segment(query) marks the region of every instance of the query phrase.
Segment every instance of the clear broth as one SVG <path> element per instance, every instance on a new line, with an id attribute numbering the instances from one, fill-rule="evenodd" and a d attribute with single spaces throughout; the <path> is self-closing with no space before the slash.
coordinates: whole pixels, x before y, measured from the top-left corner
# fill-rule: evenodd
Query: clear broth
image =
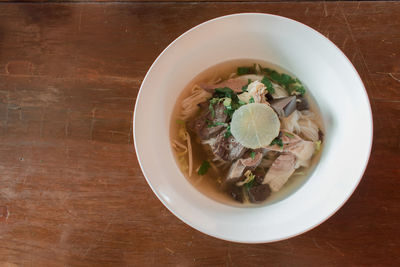
<path id="1" fill-rule="evenodd" d="M 181 168 L 176 151 L 172 148 L 176 162 L 181 171 L 189 182 L 203 194 L 215 200 L 224 204 L 243 207 L 246 206 L 257 206 L 275 203 L 287 197 L 301 187 L 311 175 L 314 170 L 316 165 L 319 160 L 323 147 L 321 144 L 321 150 L 312 157 L 310 167 L 306 168 L 302 167 L 297 169 L 280 191 L 272 193 L 264 202 L 256 204 L 250 203 L 241 203 L 234 200 L 225 192 L 221 188 L 218 178 L 223 180 L 230 168 L 217 172 L 214 168 L 210 167 L 207 173 L 202 176 L 198 175 L 196 170 L 201 164 L 205 160 L 211 161 L 197 137 L 190 132 L 193 155 L 193 169 L 192 176 L 188 178 L 188 173 Z M 181 104 L 184 99 L 189 96 L 191 90 L 195 84 L 211 82 L 219 78 L 228 79 L 231 74 L 236 72 L 237 66 L 252 66 L 255 62 L 264 67 L 270 68 L 282 73 L 287 73 L 293 77 L 297 77 L 281 67 L 264 61 L 245 59 L 227 61 L 216 65 L 205 70 L 195 77 L 183 90 L 175 104 L 170 124 L 170 140 L 174 139 L 179 140 L 178 134 L 179 126 L 177 122 L 181 111 Z M 325 133 L 319 109 L 314 99 L 306 86 L 303 84 L 307 90 L 305 96 L 309 103 L 310 109 L 316 114 L 318 127 Z"/>

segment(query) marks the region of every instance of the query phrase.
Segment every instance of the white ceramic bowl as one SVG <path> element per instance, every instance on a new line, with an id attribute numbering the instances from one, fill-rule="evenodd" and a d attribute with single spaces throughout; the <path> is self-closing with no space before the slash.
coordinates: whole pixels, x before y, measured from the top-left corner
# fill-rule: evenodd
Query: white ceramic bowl
<path id="1" fill-rule="evenodd" d="M 239 242 L 253 243 L 270 242 L 289 238 L 309 230 L 326 220 L 338 210 L 351 195 L 360 181 L 368 161 L 372 140 L 372 117 L 369 101 L 363 84 L 356 70 L 343 53 L 331 42 L 321 34 L 307 26 L 293 20 L 278 16 L 266 14 L 245 13 L 226 16 L 208 21 L 187 31 L 168 46 L 155 61 L 149 70 L 143 82 L 137 99 L 134 116 L 134 140 L 140 165 L 149 185 L 160 200 L 172 213 L 187 224 L 204 233 L 222 239 Z M 224 205 L 213 200 L 202 194 L 189 183 L 180 171 L 174 159 L 169 137 L 169 127 L 173 107 L 178 96 L 186 85 L 199 73 L 211 66 L 231 59 L 257 59 L 270 62 L 280 66 L 299 77 L 309 89 L 320 107 L 326 129 L 325 146 L 316 169 L 302 187 L 282 201 L 269 205 L 252 208 L 243 208 Z"/>

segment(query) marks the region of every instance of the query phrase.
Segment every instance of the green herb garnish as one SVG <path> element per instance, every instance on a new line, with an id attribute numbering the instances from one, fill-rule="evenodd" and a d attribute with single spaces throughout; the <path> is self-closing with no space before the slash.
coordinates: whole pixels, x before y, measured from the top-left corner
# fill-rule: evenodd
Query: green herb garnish
<path id="1" fill-rule="evenodd" d="M 244 186 L 248 189 L 252 187 L 254 183 L 255 179 L 255 175 L 249 170 L 247 172 L 246 170 L 245 176 L 246 178 L 244 182 Z"/>
<path id="2" fill-rule="evenodd" d="M 294 135 L 286 132 L 284 132 L 285 135 L 290 138 L 294 138 Z"/>
<path id="3" fill-rule="evenodd" d="M 214 118 L 215 117 L 215 113 L 214 106 L 216 104 L 220 101 L 220 98 L 214 97 L 216 98 L 212 98 L 210 101 L 209 105 L 209 109 L 211 113 L 211 118 Z"/>
<path id="4" fill-rule="evenodd" d="M 225 138 L 229 138 L 232 134 L 230 129 L 230 125 L 228 125 L 226 131 L 224 135 Z"/>
<path id="5" fill-rule="evenodd" d="M 232 102 L 232 99 L 230 98 L 224 98 L 223 105 L 226 107 L 230 107 Z"/>
<path id="6" fill-rule="evenodd" d="M 249 182 L 245 184 L 245 187 L 248 189 L 252 188 L 254 184 L 255 180 L 254 178 L 253 180 L 252 180 Z"/>
<path id="7" fill-rule="evenodd" d="M 249 102 L 250 103 L 255 103 L 255 101 L 253 97 L 250 97 Z"/>
<path id="8" fill-rule="evenodd" d="M 296 78 L 296 79 L 292 78 L 290 75 L 283 73 L 281 74 L 274 70 L 268 68 L 264 68 L 261 70 L 266 73 L 269 79 L 279 84 L 285 88 L 289 94 L 292 94 L 292 92 L 296 92 L 301 95 L 305 95 L 305 89 L 300 80 Z"/>
<path id="9" fill-rule="evenodd" d="M 224 98 L 223 97 L 233 98 L 234 94 L 236 97 L 236 95 L 233 90 L 227 87 L 223 87 L 225 88 L 216 88 L 214 91 L 214 97 Z"/>
<path id="10" fill-rule="evenodd" d="M 238 75 L 253 74 L 255 73 L 255 71 L 254 67 L 238 67 L 237 69 L 237 73 Z"/>
<path id="11" fill-rule="evenodd" d="M 293 90 L 297 92 L 301 95 L 303 96 L 304 95 L 306 91 L 303 85 L 295 85 L 289 88 L 292 90 L 293 92 Z"/>
<path id="12" fill-rule="evenodd" d="M 199 174 L 197 175 L 202 175 L 206 174 L 211 165 L 210 164 L 208 161 L 204 160 L 199 168 L 197 173 Z"/>
<path id="13" fill-rule="evenodd" d="M 207 121 L 208 125 L 206 126 L 209 128 L 219 126 L 228 126 L 228 123 L 222 122 L 215 122 L 208 120 Z"/>
<path id="14" fill-rule="evenodd" d="M 214 98 L 224 99 L 224 104 L 225 108 L 224 113 L 228 115 L 231 119 L 232 118 L 234 111 L 240 107 L 242 105 L 239 103 L 239 99 L 236 93 L 231 89 L 227 87 L 223 87 L 225 88 L 219 88 L 215 89 L 214 96 Z M 226 100 L 229 98 L 231 100 Z"/>
<path id="15" fill-rule="evenodd" d="M 261 81 L 261 83 L 263 83 L 266 87 L 267 91 L 272 94 L 276 92 L 275 91 L 271 82 L 265 75 Z"/>
<path id="16" fill-rule="evenodd" d="M 282 85 L 287 86 L 291 84 L 296 82 L 297 81 L 290 76 L 286 74 L 285 73 L 281 74 L 274 70 L 268 68 L 264 68 L 263 71 L 268 75 L 270 79 Z"/>
<path id="17" fill-rule="evenodd" d="M 272 146 L 273 145 L 277 145 L 282 148 L 283 148 L 283 143 L 282 139 L 278 138 L 275 138 L 271 143 L 270 145 Z"/>
<path id="18" fill-rule="evenodd" d="M 250 156 L 253 160 L 254 159 L 256 154 L 253 150 L 250 154 Z"/>
<path id="19" fill-rule="evenodd" d="M 252 187 L 255 179 L 255 175 L 249 170 L 247 170 L 244 174 L 245 178 L 244 180 L 236 183 L 237 186 L 243 186 L 243 185 L 248 189 Z"/>

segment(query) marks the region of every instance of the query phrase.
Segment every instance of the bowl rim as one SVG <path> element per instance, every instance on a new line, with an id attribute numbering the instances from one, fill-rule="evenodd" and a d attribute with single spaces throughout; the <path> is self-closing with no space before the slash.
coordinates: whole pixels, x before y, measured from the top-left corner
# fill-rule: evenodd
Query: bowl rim
<path id="1" fill-rule="evenodd" d="M 133 130 L 132 132 L 136 156 L 142 172 L 148 184 L 153 192 L 165 207 L 176 217 L 187 225 L 198 231 L 209 236 L 230 242 L 250 244 L 259 244 L 276 242 L 298 236 L 315 228 L 328 220 L 341 209 L 353 194 L 359 185 L 364 175 L 370 159 L 373 142 L 373 119 L 371 105 L 367 91 L 363 82 L 358 72 L 350 60 L 338 46 L 324 35 L 306 24 L 290 18 L 274 14 L 257 12 L 246 12 L 242 13 L 235 13 L 214 18 L 203 22 L 191 28 L 180 35 L 171 42 L 156 58 L 148 70 L 142 82 L 137 95 L 133 116 Z M 177 42 L 184 37 L 197 29 L 213 22 L 239 16 L 267 16 L 289 21 L 299 24 L 321 37 L 328 44 L 341 54 L 353 71 L 357 80 L 360 84 L 362 88 L 362 94 L 364 95 L 367 102 L 368 116 L 370 127 L 369 131 L 370 137 L 368 144 L 368 154 L 365 160 L 360 166 L 363 166 L 359 176 L 355 180 L 357 181 L 351 191 L 347 196 L 335 209 L 331 211 L 329 215 L 323 218 L 317 223 L 305 228 L 304 230 L 278 238 L 267 240 L 240 240 L 233 238 L 228 238 L 217 233 L 210 233 L 200 227 L 193 225 L 181 215 L 176 213 L 173 209 L 159 194 L 152 184 L 145 171 L 142 164 L 141 158 L 138 152 L 138 149 L 136 133 L 136 125 L 138 104 L 141 98 L 143 87 L 152 71 L 161 57 Z"/>

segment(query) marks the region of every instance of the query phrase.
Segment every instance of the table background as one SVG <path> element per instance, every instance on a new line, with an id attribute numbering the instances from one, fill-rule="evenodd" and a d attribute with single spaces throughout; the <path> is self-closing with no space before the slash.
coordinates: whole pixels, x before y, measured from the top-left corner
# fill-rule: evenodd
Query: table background
<path id="1" fill-rule="evenodd" d="M 233 266 L 290 265 L 300 266 L 343 265 L 399 265 L 400 239 L 400 141 L 400 2 L 209 2 L 140 2 L 75 3 L 0 3 L 0 266 L 98 266 L 109 265 L 158 266 L 162 264 L 178 266 L 209 265 Z M 359 186 L 348 202 L 330 219 L 315 229 L 300 236 L 276 243 L 252 245 L 232 243 L 209 237 L 187 226 L 170 213 L 153 194 L 144 178 L 137 161 L 132 140 L 132 114 L 137 93 L 145 73 L 159 53 L 173 40 L 188 29 L 209 19 L 238 12 L 266 12 L 289 17 L 317 29 L 342 49 L 355 66 L 364 81 L 372 105 L 374 124 L 374 141 L 369 165 Z"/>

